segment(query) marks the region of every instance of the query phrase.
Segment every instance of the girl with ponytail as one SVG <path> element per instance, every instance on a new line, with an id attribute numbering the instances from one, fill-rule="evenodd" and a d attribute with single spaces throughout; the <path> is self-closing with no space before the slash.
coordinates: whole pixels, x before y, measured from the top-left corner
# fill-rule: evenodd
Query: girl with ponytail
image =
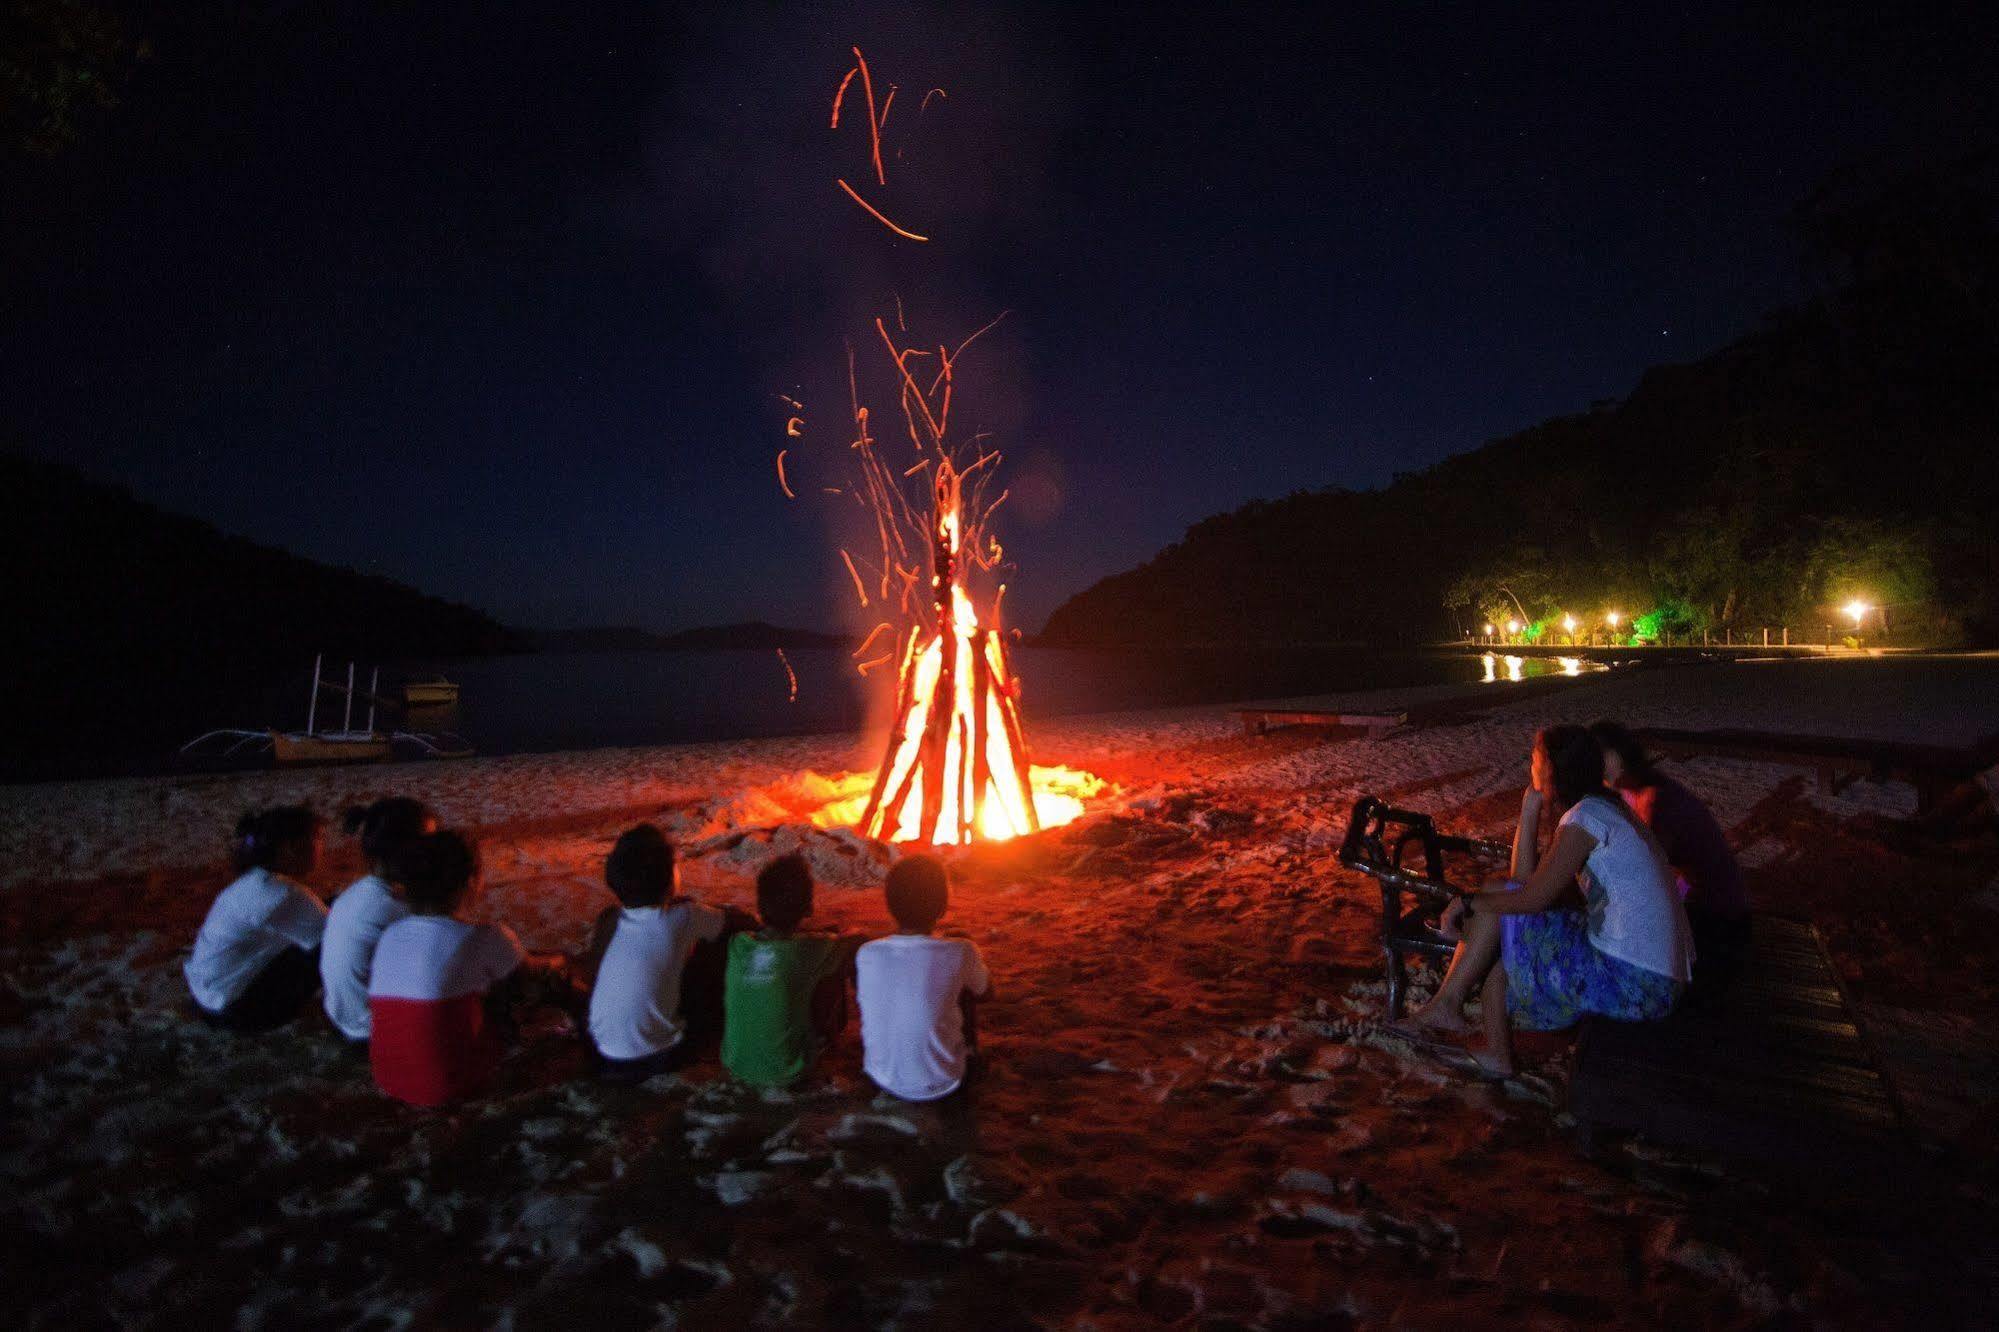
<path id="1" fill-rule="evenodd" d="M 336 897 L 328 918 L 319 964 L 326 1013 L 336 1029 L 354 1046 L 365 1047 L 372 1033 L 368 992 L 377 943 L 386 928 L 409 915 L 402 888 L 390 870 L 410 844 L 436 829 L 436 819 L 420 801 L 404 797 L 390 797 L 347 809 L 343 817 L 343 829 L 357 838 L 370 870 Z"/>
<path id="2" fill-rule="evenodd" d="M 239 876 L 218 895 L 206 916 L 184 970 L 199 1015 L 226 1029 L 248 1032 L 269 1030 L 298 1016 L 319 986 L 317 955 L 327 916 L 326 906 L 300 880 L 317 870 L 321 846 L 321 825 L 316 815 L 306 806 L 284 806 L 246 813 L 237 824 L 230 855 Z"/>

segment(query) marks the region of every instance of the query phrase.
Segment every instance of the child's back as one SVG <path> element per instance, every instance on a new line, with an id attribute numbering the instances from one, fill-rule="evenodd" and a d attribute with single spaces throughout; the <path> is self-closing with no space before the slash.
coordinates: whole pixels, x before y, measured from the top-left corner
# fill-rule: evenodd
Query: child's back
<path id="1" fill-rule="evenodd" d="M 516 971 L 527 956 L 515 936 L 503 927 L 474 924 L 442 915 L 414 915 L 392 924 L 384 931 L 374 954 L 369 993 L 372 1028 L 370 1056 L 375 1079 L 384 1092 L 417 1105 L 436 1106 L 481 1090 L 497 1069 L 503 1046 L 488 1022 L 486 1005 L 490 989 Z"/>
<path id="2" fill-rule="evenodd" d="M 410 915 L 407 907 L 396 897 L 387 881 L 371 873 L 353 883 L 335 899 L 327 917 L 320 962 L 325 1007 L 328 1017 L 349 1041 L 368 1041 L 372 1030 L 369 989 L 375 952 L 385 929 Z"/>
<path id="3" fill-rule="evenodd" d="M 600 1055 L 617 1062 L 647 1059 L 675 1048 L 687 1029 L 681 1010 L 683 973 L 695 943 L 720 937 L 727 921 L 721 910 L 683 898 L 664 905 L 622 908 L 600 965 L 589 1003 L 589 1033 Z"/>
<path id="4" fill-rule="evenodd" d="M 903 1099 L 921 1101 L 947 1096 L 961 1084 L 967 1067 L 967 1051 L 960 997 L 985 993 L 990 976 L 975 946 L 965 940 L 899 933 L 864 944 L 857 955 L 857 992 L 860 1009 L 866 1073 L 882 1088 Z"/>
<path id="5" fill-rule="evenodd" d="M 409 842 L 434 830 L 435 819 L 421 802 L 404 797 L 391 797 L 348 809 L 344 818 L 348 831 L 359 834 L 362 849 L 370 864 L 370 872 L 350 885 L 332 902 L 321 947 L 320 964 L 325 1013 L 338 1030 L 351 1042 L 365 1042 L 371 1035 L 369 992 L 374 953 L 386 928 L 411 914 L 399 893 L 385 876 L 388 865 Z"/>
<path id="6" fill-rule="evenodd" d="M 856 991 L 860 1007 L 865 1071 L 883 1089 L 906 1100 L 927 1101 L 949 1095 L 962 1084 L 969 1056 L 962 1000 L 987 994 L 990 976 L 976 947 L 967 940 L 939 938 L 928 933 L 944 915 L 948 890 L 944 866 L 932 857 L 918 855 L 905 858 L 891 870 L 885 888 L 886 901 L 902 932 L 864 944 L 856 956 Z"/>
<path id="7" fill-rule="evenodd" d="M 815 1027 L 814 996 L 821 983 L 838 974 L 846 946 L 833 935 L 807 934 L 769 938 L 741 932 L 731 940 L 727 963 L 721 1060 L 730 1073 L 742 1081 L 761 1086 L 785 1086 L 801 1077 L 818 1054 L 821 1034 Z"/>

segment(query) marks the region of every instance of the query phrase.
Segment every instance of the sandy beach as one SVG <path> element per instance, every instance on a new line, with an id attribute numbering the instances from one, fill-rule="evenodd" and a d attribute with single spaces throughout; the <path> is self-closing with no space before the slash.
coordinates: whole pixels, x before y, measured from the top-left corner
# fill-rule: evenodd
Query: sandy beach
<path id="1" fill-rule="evenodd" d="M 1903 1200 L 1878 1208 L 1801 1206 L 1752 1172 L 1627 1141 L 1595 1161 L 1575 1151 L 1564 1112 L 1567 1042 L 1528 1043 L 1523 1076 L 1501 1087 L 1469 1083 L 1379 1028 L 1378 894 L 1334 859 L 1353 799 L 1375 793 L 1481 835 L 1508 833 L 1534 731 L 1561 720 L 1813 732 L 1963 745 L 1999 731 L 1999 658 L 1720 664 L 1612 672 L 1474 712 L 1369 738 L 1299 730 L 1249 738 L 1222 707 L 1030 721 L 1035 760 L 1089 769 L 1116 785 L 1080 822 L 1036 837 L 956 854 L 951 928 L 980 942 L 1000 992 L 981 1017 L 986 1069 L 964 1100 L 925 1108 L 874 1094 L 852 1033 L 800 1088 L 760 1094 L 729 1082 L 711 1059 L 632 1089 L 597 1085 L 559 1020 L 531 1026 L 495 1096 L 445 1113 L 390 1103 L 322 1023 L 243 1040 L 189 1020 L 179 963 L 216 889 L 225 832 L 245 806 L 304 800 L 328 813 L 369 794 L 416 794 L 481 841 L 488 887 L 474 914 L 510 924 L 530 948 L 576 950 L 608 897 L 598 872 L 611 837 L 637 819 L 657 820 L 682 847 L 691 892 L 748 907 L 750 874 L 773 853 L 803 849 L 819 875 L 822 925 L 884 933 L 882 846 L 805 822 L 829 778 L 874 761 L 865 736 L 519 756 L 372 768 L 0 788 L 0 1044 L 8 1085 L 4 1230 L 11 1290 L 26 1324 L 374 1326 L 715 1325 L 1206 1327 L 1565 1325 L 1970 1325 L 1962 1293 L 1999 1284 L 1990 1130 L 1999 1120 L 1999 844 L 1912 845 L 1893 831 L 1916 811 L 1911 787 L 1862 781 L 1831 795 L 1799 767 L 1710 758 L 1672 765 L 1730 831 L 1759 907 L 1817 923 L 1906 1104 L 1922 1145 Z M 318 888 L 334 892 L 359 866 L 338 837 Z M 1352 707 L 1393 705 L 1388 692 L 1343 698 Z"/>

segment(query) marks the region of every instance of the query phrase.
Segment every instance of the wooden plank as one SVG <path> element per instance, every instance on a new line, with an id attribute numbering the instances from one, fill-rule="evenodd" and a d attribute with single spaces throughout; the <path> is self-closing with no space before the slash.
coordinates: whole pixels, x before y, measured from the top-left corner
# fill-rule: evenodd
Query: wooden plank
<path id="1" fill-rule="evenodd" d="M 1775 1153 L 1805 1164 L 1811 1155 L 1846 1142 L 1893 1143 L 1903 1127 L 1901 1110 L 1850 1008 L 1817 932 L 1804 922 L 1758 918 L 1752 933 L 1751 955 L 1731 989 L 1656 1024 L 1623 1024 L 1594 1019 L 1585 1024 L 1570 1090 L 1571 1111 L 1582 1124 L 1640 1132 L 1681 1145 L 1724 1152 Z"/>
<path id="2" fill-rule="evenodd" d="M 1387 729 L 1404 724 L 1407 715 L 1403 712 L 1353 712 L 1330 710 L 1242 708 L 1233 710 L 1244 722 L 1246 728 L 1257 734 L 1276 726 L 1337 726 L 1368 729 Z"/>

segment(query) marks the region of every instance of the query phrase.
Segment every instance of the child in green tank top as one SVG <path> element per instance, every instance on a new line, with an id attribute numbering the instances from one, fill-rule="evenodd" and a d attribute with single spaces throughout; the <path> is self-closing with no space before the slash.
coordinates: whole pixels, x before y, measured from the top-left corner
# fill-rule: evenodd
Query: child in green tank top
<path id="1" fill-rule="evenodd" d="M 822 1049 L 844 1027 L 847 1017 L 846 991 L 853 968 L 854 942 L 829 934 L 799 932 L 799 927 L 812 913 L 814 884 L 802 856 L 788 855 L 766 865 L 757 879 L 758 909 L 765 928 L 736 935 L 731 941 L 726 966 L 722 1063 L 733 1076 L 755 1086 L 784 1086 L 801 1078 Z"/>

